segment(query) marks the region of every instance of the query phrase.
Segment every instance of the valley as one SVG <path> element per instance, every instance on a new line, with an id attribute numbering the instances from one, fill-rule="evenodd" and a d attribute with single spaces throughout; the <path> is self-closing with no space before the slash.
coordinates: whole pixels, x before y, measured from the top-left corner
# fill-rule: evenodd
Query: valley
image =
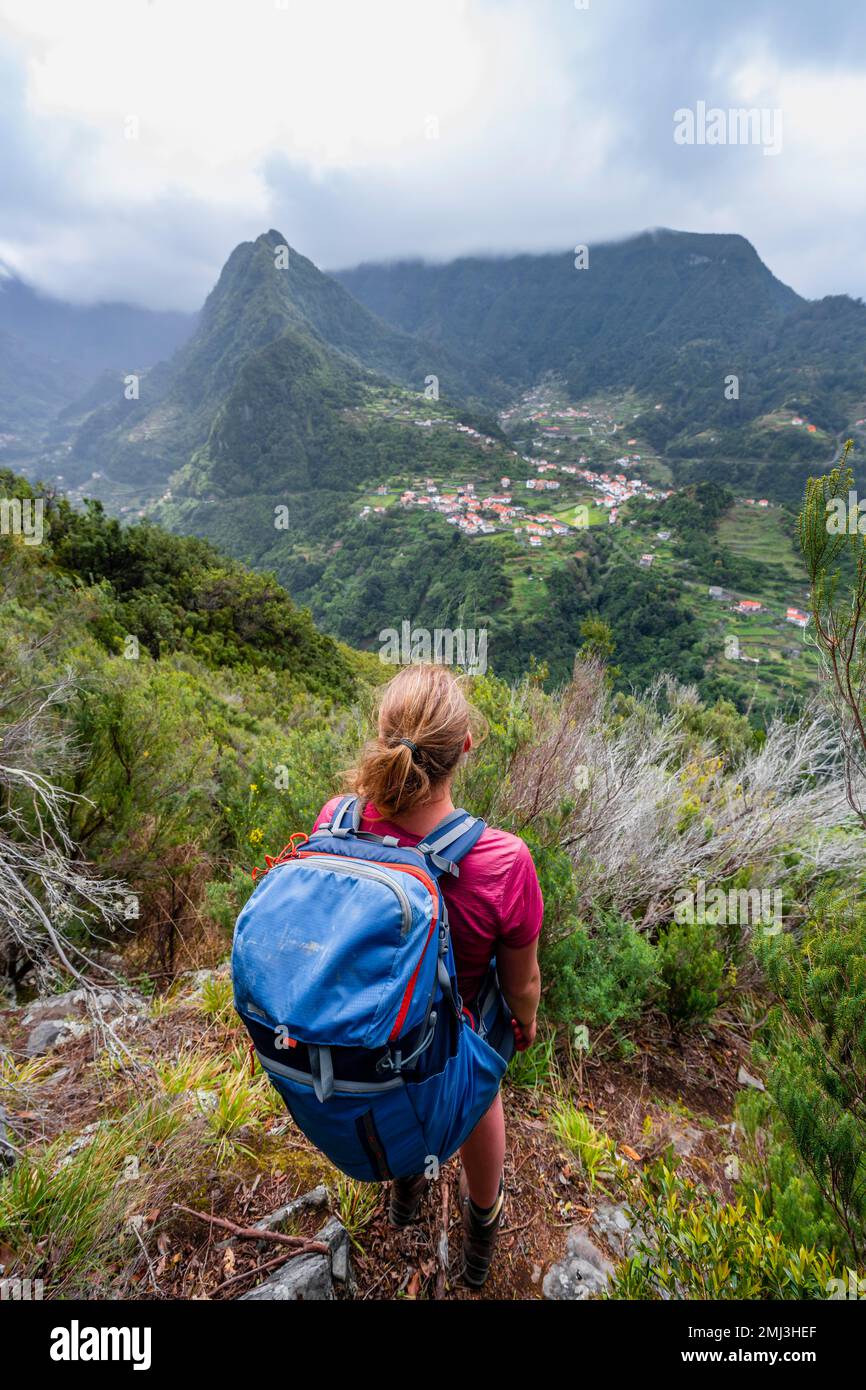
<path id="1" fill-rule="evenodd" d="M 743 239 L 664 233 L 597 250 L 590 281 L 557 256 L 465 263 L 454 302 L 447 267 L 398 266 L 326 276 L 273 230 L 235 249 L 196 321 L 157 328 L 189 335 L 170 359 L 142 368 L 130 400 L 119 367 L 63 406 L 32 448 L 10 430 L 2 458 L 67 495 L 76 508 L 92 497 L 125 523 L 147 518 L 175 531 L 209 538 L 232 556 L 275 576 L 326 632 L 357 647 L 378 651 L 380 631 L 400 625 L 485 628 L 494 669 L 510 680 L 535 669 L 550 688 L 568 679 L 588 623 L 606 624 L 619 689 L 642 688 L 664 671 L 695 685 L 704 699 L 727 699 L 762 726 L 779 703 L 802 703 L 815 681 L 815 658 L 801 617 L 809 607 L 805 575 L 794 544 L 797 505 L 806 475 L 830 463 L 839 438 L 864 430 L 863 392 L 844 354 L 827 355 L 827 327 L 813 335 L 811 361 L 794 365 L 788 335 L 802 348 L 803 323 L 832 317 L 849 345 L 866 337 L 866 310 L 847 301 L 811 305 L 774 279 Z M 725 400 L 723 366 L 738 366 L 736 399 Z M 758 363 L 768 324 L 778 338 L 772 361 Z M 17 328 L 27 299 L 16 287 Z M 45 338 L 40 318 L 33 351 Z"/>

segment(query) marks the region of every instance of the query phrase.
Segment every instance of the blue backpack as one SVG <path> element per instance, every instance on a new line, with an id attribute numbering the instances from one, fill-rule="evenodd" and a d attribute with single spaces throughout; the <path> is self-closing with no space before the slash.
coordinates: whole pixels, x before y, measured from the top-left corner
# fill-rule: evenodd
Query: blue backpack
<path id="1" fill-rule="evenodd" d="M 297 848 L 293 841 L 269 867 L 237 919 L 231 956 L 235 1007 L 250 1034 L 257 1056 L 299 1128 L 338 1168 L 356 1179 L 372 1181 L 436 1172 L 467 1138 L 494 1099 L 514 1044 L 493 968 L 472 1019 L 459 1000 L 445 901 L 438 881 L 443 873 L 459 874 L 458 864 L 482 836 L 484 822 L 455 809 L 416 848 L 361 830 L 362 802 L 347 796 L 337 804 L 331 820 Z"/>

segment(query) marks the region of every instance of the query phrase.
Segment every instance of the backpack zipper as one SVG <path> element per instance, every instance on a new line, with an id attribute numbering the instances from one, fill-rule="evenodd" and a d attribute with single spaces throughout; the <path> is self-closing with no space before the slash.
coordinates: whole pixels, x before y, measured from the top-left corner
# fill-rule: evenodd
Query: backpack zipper
<path id="1" fill-rule="evenodd" d="M 411 925 L 412 915 L 411 905 L 405 890 L 382 870 L 367 861 L 357 860 L 344 860 L 335 855 L 302 850 L 297 856 L 298 860 L 313 861 L 313 866 L 364 877 L 384 884 L 394 892 L 401 904 L 402 922 L 401 934 L 405 937 Z"/>
<path id="2" fill-rule="evenodd" d="M 388 1041 L 394 1041 L 398 1035 L 410 1007 L 421 967 L 438 918 L 438 892 L 432 879 L 420 869 L 409 865 L 394 864 L 387 867 L 393 871 L 406 873 L 420 881 L 431 893 L 432 905 L 431 922 L 416 966 L 406 988 Z M 354 873 L 363 864 L 362 875 L 387 884 L 397 895 L 403 905 L 403 935 L 407 933 L 411 920 L 411 907 L 405 891 L 371 861 L 356 860 L 346 861 L 326 853 L 302 850 L 297 852 L 297 858 L 316 861 L 324 867 L 339 865 L 339 871 Z"/>

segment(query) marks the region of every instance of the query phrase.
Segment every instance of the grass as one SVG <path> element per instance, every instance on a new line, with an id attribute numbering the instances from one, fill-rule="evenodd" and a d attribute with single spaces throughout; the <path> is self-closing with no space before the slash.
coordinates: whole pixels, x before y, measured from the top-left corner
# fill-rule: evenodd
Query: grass
<path id="1" fill-rule="evenodd" d="M 207 979 L 201 986 L 199 1001 L 199 1007 L 208 1017 L 227 1025 L 237 1018 L 234 1010 L 232 981 L 228 975 L 216 975 Z"/>
<path id="2" fill-rule="evenodd" d="M 379 1205 L 381 1189 L 379 1184 L 359 1182 L 338 1171 L 335 1178 L 334 1189 L 336 1213 L 354 1245 L 359 1248 L 358 1237 L 374 1218 Z"/>
<path id="3" fill-rule="evenodd" d="M 552 1085 L 557 1079 L 555 1052 L 555 1034 L 537 1041 L 523 1052 L 515 1052 L 508 1069 L 507 1080 L 510 1087 L 517 1089 L 536 1089 Z"/>
<path id="4" fill-rule="evenodd" d="M 215 1101 L 205 1112 L 206 1140 L 215 1150 L 217 1165 L 222 1165 L 240 1155 L 255 1159 L 255 1151 L 240 1137 L 260 1127 L 261 1121 L 260 1105 L 262 1097 L 242 1074 L 235 1073 L 221 1081 L 215 1092 Z"/>
<path id="5" fill-rule="evenodd" d="M 155 1182 L 161 1181 L 165 1171 L 186 1171 L 182 1155 L 184 1116 L 176 1101 L 153 1095 L 118 1118 L 102 1120 L 72 1153 L 69 1135 L 61 1136 L 37 1156 L 25 1154 L 0 1182 L 0 1243 L 13 1249 L 18 1266 L 27 1277 L 43 1277 L 52 1296 L 95 1296 L 107 1286 L 116 1262 L 125 1259 L 137 1242 L 130 1224 L 131 1209 L 145 1206 Z"/>
<path id="6" fill-rule="evenodd" d="M 615 1184 L 627 1174 L 626 1166 L 616 1153 L 615 1142 L 595 1129 L 589 1118 L 570 1101 L 563 1099 L 557 1103 L 551 1115 L 551 1125 L 558 1139 L 576 1158 L 591 1189 L 599 1188 L 610 1196 L 606 1183 L 610 1181 Z"/>
<path id="7" fill-rule="evenodd" d="M 218 1084 L 225 1071 L 224 1060 L 218 1056 L 203 1052 L 192 1046 L 187 1046 L 174 1056 L 160 1063 L 156 1069 L 165 1092 L 170 1095 L 179 1095 L 201 1089 L 212 1088 Z"/>
<path id="8" fill-rule="evenodd" d="M 807 587 L 806 572 L 793 545 L 787 515 L 778 507 L 763 509 L 748 506 L 744 501 L 738 501 L 721 521 L 719 527 L 719 541 L 735 555 L 773 565 L 779 572 L 779 584 L 787 594 L 793 585 L 794 593 L 789 601 L 793 603 L 797 593 Z"/>

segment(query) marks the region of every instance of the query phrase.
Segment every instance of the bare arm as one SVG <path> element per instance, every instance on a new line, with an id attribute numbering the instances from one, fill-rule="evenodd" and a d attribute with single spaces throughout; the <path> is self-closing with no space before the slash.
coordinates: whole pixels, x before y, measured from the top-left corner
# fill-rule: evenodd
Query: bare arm
<path id="1" fill-rule="evenodd" d="M 507 1003 L 519 1025 L 527 1043 L 532 1043 L 535 1033 L 536 1017 L 540 996 L 541 979 L 537 956 L 537 939 L 528 946 L 516 949 L 507 947 L 500 943 L 497 948 L 497 971 L 501 989 Z"/>

